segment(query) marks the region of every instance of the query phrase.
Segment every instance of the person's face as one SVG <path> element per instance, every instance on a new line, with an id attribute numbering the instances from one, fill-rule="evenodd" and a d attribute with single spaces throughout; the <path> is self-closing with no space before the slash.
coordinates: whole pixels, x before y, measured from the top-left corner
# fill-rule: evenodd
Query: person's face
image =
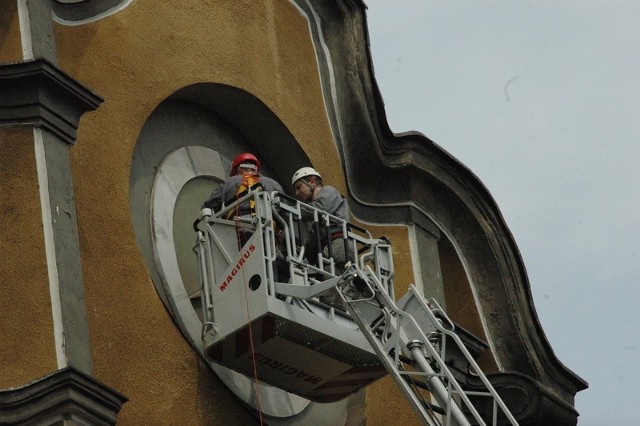
<path id="1" fill-rule="evenodd" d="M 294 185 L 294 190 L 296 198 L 302 201 L 307 202 L 311 201 L 313 192 L 309 184 L 305 183 L 302 179 L 297 180 Z"/>
<path id="2" fill-rule="evenodd" d="M 240 167 L 240 165 L 237 169 L 237 173 L 238 175 L 242 175 L 254 173 L 256 171 L 251 168 L 245 167 Z"/>

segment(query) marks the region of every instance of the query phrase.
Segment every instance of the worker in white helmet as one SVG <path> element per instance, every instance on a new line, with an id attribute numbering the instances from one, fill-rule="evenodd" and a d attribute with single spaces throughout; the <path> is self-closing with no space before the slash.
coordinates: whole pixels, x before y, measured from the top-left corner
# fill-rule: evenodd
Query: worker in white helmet
<path id="1" fill-rule="evenodd" d="M 333 186 L 323 185 L 322 178 L 319 172 L 311 167 L 303 167 L 296 171 L 292 178 L 292 185 L 296 198 L 319 209 L 346 221 L 350 220 L 350 212 L 347 200 Z M 321 243 L 324 256 L 328 255 L 327 245 L 330 239 L 332 252 L 337 274 L 344 272 L 344 266 L 347 260 L 354 261 L 354 249 L 350 246 L 348 256 L 345 252 L 345 236 L 341 226 L 329 226 L 328 237 L 322 234 Z M 315 246 L 316 238 L 313 234 L 309 239 L 307 247 L 311 251 L 318 251 Z M 308 220 L 312 219 L 312 215 L 302 217 Z"/>

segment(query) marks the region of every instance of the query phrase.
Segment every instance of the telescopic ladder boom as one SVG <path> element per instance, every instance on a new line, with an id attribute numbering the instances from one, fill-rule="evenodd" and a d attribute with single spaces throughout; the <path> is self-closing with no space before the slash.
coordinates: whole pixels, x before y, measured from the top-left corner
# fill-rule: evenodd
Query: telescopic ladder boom
<path id="1" fill-rule="evenodd" d="M 344 274 L 336 288 L 352 316 L 400 389 L 416 411 L 429 426 L 443 424 L 435 413 L 444 415 L 444 424 L 467 425 L 475 424 L 486 425 L 488 420 L 482 417 L 469 397 L 484 397 L 492 399 L 492 410 L 490 424 L 497 425 L 499 420 L 514 425 L 518 423 L 473 358 L 459 337 L 454 332 L 454 326 L 435 299 L 425 300 L 418 292 L 414 285 L 410 285 L 409 292 L 398 301 L 394 301 L 380 276 L 367 267 L 363 270 L 354 264 Z M 444 362 L 448 337 L 456 344 L 486 388 L 484 392 L 465 391 Z M 432 394 L 439 405 L 435 407 L 427 402 L 417 390 L 419 383 L 423 383 Z"/>

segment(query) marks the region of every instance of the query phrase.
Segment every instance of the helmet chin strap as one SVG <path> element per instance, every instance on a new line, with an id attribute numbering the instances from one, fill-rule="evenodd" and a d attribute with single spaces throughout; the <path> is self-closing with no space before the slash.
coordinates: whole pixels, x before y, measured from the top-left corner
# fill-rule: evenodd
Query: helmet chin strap
<path id="1" fill-rule="evenodd" d="M 309 180 L 302 178 L 304 179 L 301 179 L 304 184 L 311 190 L 312 197 L 315 190 L 318 186 L 316 183 L 316 185 L 312 185 L 307 181 Z"/>

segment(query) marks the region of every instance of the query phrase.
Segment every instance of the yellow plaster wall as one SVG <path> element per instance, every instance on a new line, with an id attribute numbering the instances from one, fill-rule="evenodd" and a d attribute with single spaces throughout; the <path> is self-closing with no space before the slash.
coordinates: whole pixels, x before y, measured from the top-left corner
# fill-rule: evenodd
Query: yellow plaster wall
<path id="1" fill-rule="evenodd" d="M 2 274 L 0 287 L 0 389 L 23 385 L 57 369 L 47 268 L 35 157 L 33 132 L 32 128 L 0 128 L 0 270 Z"/>
<path id="2" fill-rule="evenodd" d="M 173 323 L 153 287 L 134 237 L 128 206 L 130 165 L 134 145 L 143 124 L 156 105 L 176 90 L 197 82 L 219 82 L 242 88 L 262 99 L 287 125 L 297 137 L 311 145 L 319 139 L 331 144 L 329 129 L 322 115 L 307 108 L 309 104 L 322 105 L 317 74 L 307 61 L 300 61 L 298 56 L 313 57 L 313 50 L 307 39 L 290 34 L 307 34 L 307 24 L 287 2 L 275 2 L 263 8 L 253 2 L 208 2 L 192 1 L 175 8 L 166 3 L 136 2 L 116 15 L 96 23 L 78 27 L 55 26 L 60 66 L 106 100 L 99 110 L 82 118 L 77 144 L 71 150 L 85 285 L 96 377 L 130 397 L 118 418 L 125 424 L 141 424 L 150 419 L 180 420 L 186 424 L 231 422 L 244 425 L 252 419 L 215 376 L 205 369 Z M 315 90 L 306 91 L 310 80 Z"/>
<path id="3" fill-rule="evenodd" d="M 4 0 L 0 2 L 0 63 L 10 63 L 22 60 L 22 54 L 20 28 L 17 10 L 17 1 L 13 0 Z"/>
<path id="4" fill-rule="evenodd" d="M 198 82 L 223 83 L 246 90 L 260 99 L 282 120 L 329 182 L 345 192 L 344 180 L 324 108 L 313 47 L 309 38 L 307 22 L 289 2 L 282 0 L 260 2 L 231 0 L 211 1 L 182 1 L 179 8 L 170 2 L 134 2 L 126 9 L 101 21 L 76 27 L 55 26 L 60 67 L 105 99 L 99 110 L 83 115 L 76 145 L 71 150 L 81 249 L 95 376 L 131 398 L 118 417 L 122 424 L 143 424 L 151 419 L 188 424 L 247 424 L 250 420 L 246 411 L 213 375 L 206 370 L 183 338 L 164 307 L 152 284 L 135 239 L 129 212 L 129 173 L 134 145 L 146 119 L 160 102 L 180 88 Z M 377 421 L 388 423 L 402 418 L 401 413 L 386 414 L 378 402 L 368 399 Z M 391 227 L 386 234 L 399 232 L 403 236 L 393 239 L 397 250 L 408 250 L 405 230 Z M 394 388 L 380 391 L 400 404 L 404 404 Z"/>
<path id="5" fill-rule="evenodd" d="M 441 267 L 444 286 L 445 298 L 447 302 L 447 314 L 455 323 L 464 328 L 480 339 L 486 342 L 487 340 L 486 336 L 471 287 L 463 266 L 454 249 L 450 242 L 441 242 L 439 246 Z M 490 372 L 498 371 L 497 364 L 489 347 L 480 356 L 476 361 L 485 373 Z"/>

